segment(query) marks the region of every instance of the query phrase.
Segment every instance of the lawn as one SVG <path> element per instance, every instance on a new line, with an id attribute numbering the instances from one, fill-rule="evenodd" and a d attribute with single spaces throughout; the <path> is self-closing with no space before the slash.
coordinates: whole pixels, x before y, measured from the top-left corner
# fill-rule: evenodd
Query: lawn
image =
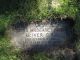
<path id="1" fill-rule="evenodd" d="M 1 0 L 0 3 L 0 60 L 22 60 L 20 59 L 24 57 L 21 57 L 21 51 L 18 51 L 20 50 L 14 48 L 11 44 L 10 42 L 10 38 L 8 37 L 8 33 L 5 32 L 9 29 L 9 28 L 11 24 L 12 23 L 14 23 L 12 22 L 16 20 L 14 20 L 16 16 L 18 16 L 22 18 L 24 17 L 26 21 L 27 20 L 32 20 L 30 21 L 37 20 L 41 20 L 47 18 L 54 18 L 60 16 L 61 16 L 61 17 L 66 15 L 67 16 L 74 18 L 76 23 L 74 29 L 75 27 L 76 33 L 77 35 L 78 33 L 79 38 L 80 36 L 80 3 L 79 5 L 80 1 L 74 0 L 58 0 L 60 1 L 56 0 L 17 0 L 13 1 L 15 0 L 11 0 L 5 1 L 7 0 Z M 57 60 L 61 60 L 56 58 L 57 57 L 52 57 L 50 58 L 45 55 L 45 53 L 37 53 L 39 54 L 34 54 L 36 55 L 32 56 L 35 60 L 54 60 L 52 59 Z M 80 48 L 80 38 L 79 39 L 78 37 L 78 42 L 76 42 L 76 44 L 75 48 L 77 49 L 78 53 L 78 57 L 80 57 L 80 53 L 79 55 L 80 51 L 79 52 Z M 62 57 L 61 55 L 60 57 Z"/>

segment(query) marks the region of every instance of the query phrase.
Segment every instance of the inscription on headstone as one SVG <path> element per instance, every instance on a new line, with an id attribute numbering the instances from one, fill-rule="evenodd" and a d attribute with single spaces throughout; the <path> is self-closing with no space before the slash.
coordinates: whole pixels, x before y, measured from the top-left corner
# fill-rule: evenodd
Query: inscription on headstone
<path id="1" fill-rule="evenodd" d="M 11 31 L 11 35 L 12 39 L 11 41 L 16 47 L 27 50 L 36 50 L 34 51 L 39 50 L 43 50 L 49 48 L 58 46 L 64 44 L 65 41 L 69 38 L 71 37 L 69 37 L 71 33 L 70 33 L 69 32 L 72 30 L 67 28 L 68 24 L 67 24 L 63 21 L 59 21 L 55 23 L 54 21 L 51 25 L 51 23 L 49 20 L 49 22 L 45 24 L 42 22 L 38 24 L 36 23 L 32 23 L 27 26 L 22 30 L 18 31 L 14 30 Z M 68 36 L 67 37 L 67 32 L 69 33 Z"/>

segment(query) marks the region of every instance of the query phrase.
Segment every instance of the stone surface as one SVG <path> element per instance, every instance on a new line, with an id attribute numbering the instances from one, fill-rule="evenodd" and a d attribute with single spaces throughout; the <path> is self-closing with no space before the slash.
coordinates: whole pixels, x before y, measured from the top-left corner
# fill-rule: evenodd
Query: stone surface
<path id="1" fill-rule="evenodd" d="M 31 51 L 31 50 L 34 51 L 40 51 L 47 50 L 47 49 L 63 45 L 67 43 L 66 41 L 68 41 L 72 39 L 73 37 L 73 30 L 71 26 L 70 28 L 70 23 L 72 23 L 65 20 L 45 20 L 47 21 L 37 22 L 39 23 L 35 22 L 37 23 L 31 22 L 30 24 L 26 25 L 25 26 L 23 30 L 22 28 L 21 30 L 22 26 L 20 24 L 21 28 L 19 26 L 20 29 L 13 29 L 11 28 L 10 34 L 11 36 L 11 41 L 14 46 L 21 49 Z M 25 22 L 24 24 L 22 24 L 24 27 Z M 18 26 L 17 27 L 20 25 L 18 24 L 17 22 Z M 15 27 L 14 25 L 13 27 Z"/>

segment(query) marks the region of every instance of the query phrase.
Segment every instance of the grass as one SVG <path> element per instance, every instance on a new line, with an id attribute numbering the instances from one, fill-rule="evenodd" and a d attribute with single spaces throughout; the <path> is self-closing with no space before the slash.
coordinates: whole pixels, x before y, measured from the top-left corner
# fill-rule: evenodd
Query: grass
<path id="1" fill-rule="evenodd" d="M 70 16 L 74 18 L 75 17 L 77 18 L 76 21 L 76 23 L 75 28 L 79 36 L 80 34 L 80 19 L 79 14 L 78 15 L 77 12 L 79 13 L 80 13 L 80 12 L 78 12 L 78 8 L 80 7 L 77 7 L 78 3 L 77 5 L 76 0 L 59 0 L 59 2 L 61 5 L 61 6 L 57 8 L 56 6 L 54 9 L 54 6 L 51 6 L 51 1 L 54 1 L 52 0 L 21 0 L 23 1 L 19 0 L 20 1 L 16 0 L 15 0 L 13 4 L 13 0 L 10 1 L 12 1 L 11 3 L 7 1 L 7 2 L 6 4 L 6 0 L 5 0 L 4 5 L 4 6 L 0 4 L 0 5 L 2 8 L 0 10 L 0 60 L 21 60 L 19 56 L 18 58 L 18 56 L 20 52 L 16 50 L 15 51 L 13 46 L 11 46 L 10 41 L 10 40 L 6 35 L 5 37 L 5 33 L 8 28 L 10 24 L 16 16 L 24 16 L 26 20 L 34 20 L 38 19 L 39 20 L 50 17 L 53 16 L 51 17 L 58 15 L 58 16 L 61 15 L 65 15 Z M 35 60 L 54 60 L 52 59 L 56 60 L 60 60 L 56 58 L 55 57 L 51 59 L 52 58 L 49 58 L 42 53 L 38 53 L 40 54 L 36 54 L 33 56 Z M 76 43 L 76 46 L 77 50 L 80 50 L 80 42 Z M 77 17 L 75 16 L 77 15 Z M 72 3 L 74 4 L 71 4 Z"/>
<path id="2" fill-rule="evenodd" d="M 14 50 L 15 49 L 11 46 L 10 41 L 7 37 L 1 37 L 0 35 L 0 60 L 20 60 L 17 56 L 17 52 L 18 51 Z"/>

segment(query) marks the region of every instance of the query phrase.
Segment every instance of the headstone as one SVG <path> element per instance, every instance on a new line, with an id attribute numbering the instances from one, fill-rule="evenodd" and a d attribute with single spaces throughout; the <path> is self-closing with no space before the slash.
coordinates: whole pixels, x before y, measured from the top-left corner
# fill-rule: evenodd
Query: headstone
<path id="1" fill-rule="evenodd" d="M 23 23 L 21 24 L 23 25 L 18 25 L 21 26 L 20 28 L 19 26 L 20 29 L 13 29 L 11 27 L 11 32 L 10 33 L 11 37 L 11 41 L 14 46 L 21 49 L 28 51 L 41 51 L 45 50 L 58 46 L 64 45 L 66 42 L 67 41 L 71 40 L 73 37 L 72 33 L 73 35 L 73 30 L 70 26 L 70 23 L 72 22 L 67 22 L 70 20 L 66 21 L 68 20 L 43 20 L 42 22 L 36 23 L 32 22 L 27 25 L 25 25 L 25 26 L 22 30 L 21 28 L 23 27 L 26 22 L 23 24 L 24 23 L 22 22 L 19 23 Z M 14 25 L 13 27 L 15 27 Z M 18 28 L 18 27 L 17 25 L 17 28 Z"/>

